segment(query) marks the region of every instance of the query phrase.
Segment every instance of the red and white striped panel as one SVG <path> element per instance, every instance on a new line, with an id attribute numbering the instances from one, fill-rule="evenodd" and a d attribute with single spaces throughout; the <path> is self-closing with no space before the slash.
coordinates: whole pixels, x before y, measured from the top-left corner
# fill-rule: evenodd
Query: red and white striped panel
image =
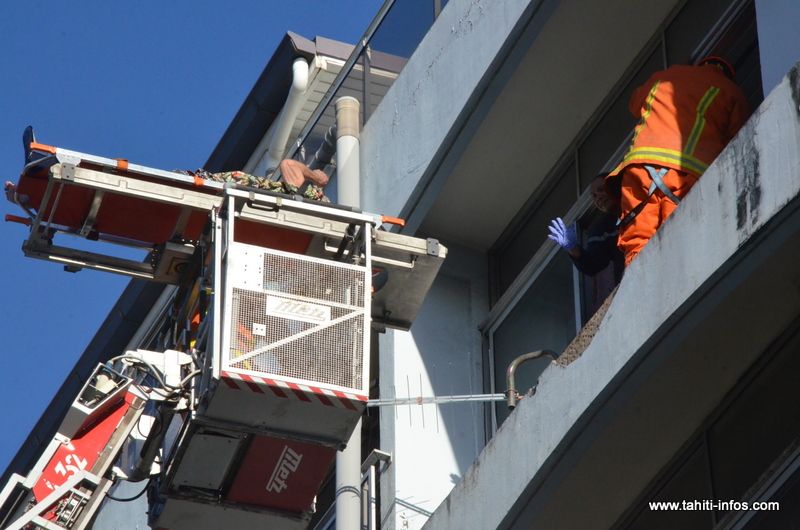
<path id="1" fill-rule="evenodd" d="M 318 403 L 328 406 L 344 408 L 356 411 L 363 410 L 368 400 L 367 396 L 314 387 L 309 385 L 303 385 L 244 374 L 227 372 L 222 371 L 220 375 L 221 382 L 231 389 L 241 390 L 312 403 Z"/>

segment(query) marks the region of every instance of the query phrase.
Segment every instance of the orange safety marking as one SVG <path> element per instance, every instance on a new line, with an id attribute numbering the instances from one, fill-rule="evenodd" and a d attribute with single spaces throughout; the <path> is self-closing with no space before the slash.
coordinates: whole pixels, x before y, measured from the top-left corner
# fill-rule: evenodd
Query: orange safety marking
<path id="1" fill-rule="evenodd" d="M 196 175 L 194 175 L 194 185 L 199 186 L 204 186 L 206 180 Z"/>
<path id="2" fill-rule="evenodd" d="M 127 171 L 129 166 L 129 164 L 128 160 L 124 159 L 120 159 L 114 158 L 116 159 L 112 159 L 117 161 L 117 168 L 121 171 Z"/>
<path id="3" fill-rule="evenodd" d="M 37 143 L 32 141 L 29 145 L 31 150 L 35 150 L 48 152 L 55 155 L 57 147 L 55 147 Z"/>
<path id="4" fill-rule="evenodd" d="M 398 218 L 391 217 L 382 215 L 381 218 L 382 222 L 387 223 L 394 224 L 403 227 L 405 226 L 405 220 Z"/>
<path id="5" fill-rule="evenodd" d="M 8 222 L 14 222 L 26 225 L 27 226 L 31 226 L 31 223 L 32 224 L 30 219 L 13 215 L 7 214 L 5 217 L 5 221 Z"/>

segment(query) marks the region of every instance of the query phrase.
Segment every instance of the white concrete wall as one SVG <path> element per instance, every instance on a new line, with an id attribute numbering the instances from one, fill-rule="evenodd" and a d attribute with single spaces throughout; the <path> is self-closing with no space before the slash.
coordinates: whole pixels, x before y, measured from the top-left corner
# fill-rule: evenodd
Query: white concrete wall
<path id="1" fill-rule="evenodd" d="M 410 332 L 387 331 L 380 339 L 380 379 L 381 399 L 478 394 L 482 393 L 482 348 L 478 325 L 488 312 L 486 256 L 449 245 L 447 259 L 427 297 Z M 392 452 L 393 462 L 381 478 L 382 529 L 418 529 L 426 522 L 427 514 L 435 509 L 478 456 L 484 445 L 484 406 L 480 403 L 456 403 L 385 407 L 381 409 L 381 450 Z"/>
<path id="2" fill-rule="evenodd" d="M 450 0 L 366 125 L 361 135 L 362 209 L 396 217 L 404 213 L 420 182 L 429 178 L 450 133 L 463 118 L 465 106 L 525 10 L 541 0 Z M 380 337 L 380 377 L 381 399 L 483 393 L 482 346 L 478 325 L 488 312 L 487 259 L 484 254 L 456 247 L 443 241 L 450 252 L 410 332 L 389 331 Z M 484 404 L 457 403 L 443 405 L 405 406 L 381 409 L 381 449 L 393 453 L 393 463 L 381 476 L 381 529 L 419 529 L 435 509 L 478 456 L 484 445 Z"/>
<path id="3" fill-rule="evenodd" d="M 701 288 L 711 288 L 725 264 L 757 235 L 768 228 L 773 217 L 785 216 L 800 195 L 800 64 L 786 76 L 630 266 L 595 338 L 581 357 L 564 368 L 552 364 L 540 377 L 536 394 L 523 400 L 424 528 L 430 530 L 496 529 L 512 513 L 519 499 L 524 499 L 534 512 L 518 527 L 558 527 L 552 520 L 536 526 L 535 510 L 543 508 L 564 475 L 552 478 L 546 465 L 555 458 L 578 460 L 591 441 L 605 425 L 590 425 L 601 409 L 612 418 L 618 404 L 610 405 L 614 393 L 622 384 L 620 374 L 636 356 L 676 313 L 702 298 Z M 573 499 L 573 511 L 584 506 L 586 499 Z M 700 422 L 710 410 L 694 410 Z M 601 476 L 588 487 L 603 483 Z M 618 514 L 605 514 L 613 522 Z M 786 293 L 786 297 L 797 298 L 797 293 Z M 596 527 L 602 527 L 593 511 Z"/>
<path id="4" fill-rule="evenodd" d="M 466 105 L 522 15 L 529 6 L 540 4 L 544 0 L 450 0 L 363 129 L 360 155 L 363 180 L 363 209 L 393 216 L 404 215 L 409 200 L 420 181 L 431 174 L 440 150 L 456 124 L 464 119 L 461 115 Z M 434 186 L 441 186 L 444 182 L 435 182 Z"/>

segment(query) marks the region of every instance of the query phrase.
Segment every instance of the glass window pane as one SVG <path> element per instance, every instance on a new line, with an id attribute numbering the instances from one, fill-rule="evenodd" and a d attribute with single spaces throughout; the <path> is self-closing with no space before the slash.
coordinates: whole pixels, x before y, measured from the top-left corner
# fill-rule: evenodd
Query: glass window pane
<path id="1" fill-rule="evenodd" d="M 731 4 L 731 0 L 705 0 L 688 2 L 666 29 L 665 36 L 667 47 L 667 60 L 669 65 L 680 64 L 689 64 L 693 58 L 692 54 Z"/>
<path id="2" fill-rule="evenodd" d="M 508 241 L 497 254 L 498 289 L 497 297 L 501 296 L 511 284 L 533 256 L 547 239 L 549 232 L 547 228 L 551 220 L 559 216 L 563 216 L 577 200 L 577 194 L 575 180 L 575 167 L 573 163 L 562 175 L 558 181 L 546 196 L 520 224 L 513 234 L 508 237 Z"/>
<path id="3" fill-rule="evenodd" d="M 779 502 L 778 509 L 759 511 L 746 526 L 746 530 L 791 530 L 796 529 L 800 520 L 800 473 L 796 472 L 770 501 Z"/>
<path id="4" fill-rule="evenodd" d="M 433 10 L 433 0 L 397 0 L 389 10 L 369 41 L 367 50 L 362 51 L 352 68 L 317 122 L 302 144 L 302 153 L 298 158 L 310 159 L 322 141 L 325 133 L 334 122 L 335 110 L 335 102 L 339 97 L 348 96 L 356 97 L 361 105 L 361 127 L 366 123 L 434 21 Z M 328 94 L 317 96 L 322 102 Z"/>
<path id="5" fill-rule="evenodd" d="M 352 68 L 346 76 L 333 97 L 307 135 L 296 158 L 303 160 L 307 163 L 311 161 L 318 148 L 322 145 L 326 132 L 335 124 L 335 104 L 340 97 L 349 96 L 358 100 L 360 105 L 360 127 L 364 125 L 387 92 L 405 63 L 405 59 L 393 57 L 373 51 L 362 51 Z M 317 99 L 324 100 L 327 94 L 321 95 Z"/>
<path id="6" fill-rule="evenodd" d="M 725 32 L 706 55 L 715 55 L 723 57 L 732 64 L 736 72 L 736 81 L 747 97 L 753 109 L 757 108 L 763 100 L 763 91 L 760 66 L 759 48 L 755 5 L 750 1 L 737 17 L 731 21 Z"/>
<path id="7" fill-rule="evenodd" d="M 717 497 L 721 499 L 739 499 L 744 493 L 793 440 L 800 435 L 800 389 L 796 374 L 800 372 L 800 358 L 797 354 L 799 336 L 779 354 L 735 401 L 709 429 L 708 438 L 711 449 L 714 478 Z"/>
<path id="8" fill-rule="evenodd" d="M 353 68 L 347 75 L 333 97 L 307 135 L 302 145 L 298 159 L 304 159 L 308 163 L 322 144 L 326 133 L 335 124 L 335 104 L 338 98 L 348 96 L 356 98 L 361 105 L 360 124 L 363 128 L 364 120 L 364 51 L 362 51 L 355 63 Z M 323 101 L 333 87 L 329 87 L 326 94 L 317 96 L 319 100 Z"/>
<path id="9" fill-rule="evenodd" d="M 689 458 L 676 473 L 653 498 L 645 502 L 639 515 L 625 530 L 673 530 L 677 529 L 688 530 L 710 530 L 713 526 L 713 511 L 700 509 L 690 510 L 650 510 L 648 502 L 674 502 L 711 500 L 711 485 L 708 470 L 708 460 L 705 446 L 700 444 Z"/>
<path id="10" fill-rule="evenodd" d="M 634 90 L 646 82 L 652 73 L 662 69 L 662 48 L 660 44 L 651 54 L 639 70 L 622 91 L 579 148 L 580 174 L 580 183 L 582 188 L 588 186 L 591 180 L 601 171 L 621 145 L 628 143 L 628 138 L 631 134 L 638 121 L 629 111 L 629 103 Z"/>
<path id="11" fill-rule="evenodd" d="M 495 388 L 498 393 L 507 390 L 506 373 L 507 368 L 516 357 L 536 350 L 549 349 L 560 354 L 575 336 L 575 318 L 572 264 L 567 254 L 559 251 L 542 272 L 528 291 L 493 334 L 495 377 Z M 550 357 L 527 362 L 519 367 L 515 374 L 516 389 L 522 394 L 535 385 L 539 375 L 551 362 Z M 509 414 L 506 404 L 502 402 L 497 405 L 498 422 L 502 422 Z"/>
<path id="12" fill-rule="evenodd" d="M 371 49 L 387 54 L 407 58 L 411 56 L 434 21 L 434 7 L 433 0 L 397 0 L 381 23 L 370 41 Z"/>

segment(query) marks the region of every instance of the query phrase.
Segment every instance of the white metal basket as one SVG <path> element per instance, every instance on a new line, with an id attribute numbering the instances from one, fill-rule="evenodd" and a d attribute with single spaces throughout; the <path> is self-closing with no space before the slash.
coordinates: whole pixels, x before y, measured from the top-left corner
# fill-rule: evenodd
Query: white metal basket
<path id="1" fill-rule="evenodd" d="M 367 268 L 232 242 L 228 247 L 224 309 L 225 321 L 223 336 L 223 370 L 294 381 L 307 385 L 336 388 L 357 393 L 365 393 L 364 357 L 367 348 L 365 331 L 368 325 L 368 297 L 364 295 L 368 280 Z"/>

